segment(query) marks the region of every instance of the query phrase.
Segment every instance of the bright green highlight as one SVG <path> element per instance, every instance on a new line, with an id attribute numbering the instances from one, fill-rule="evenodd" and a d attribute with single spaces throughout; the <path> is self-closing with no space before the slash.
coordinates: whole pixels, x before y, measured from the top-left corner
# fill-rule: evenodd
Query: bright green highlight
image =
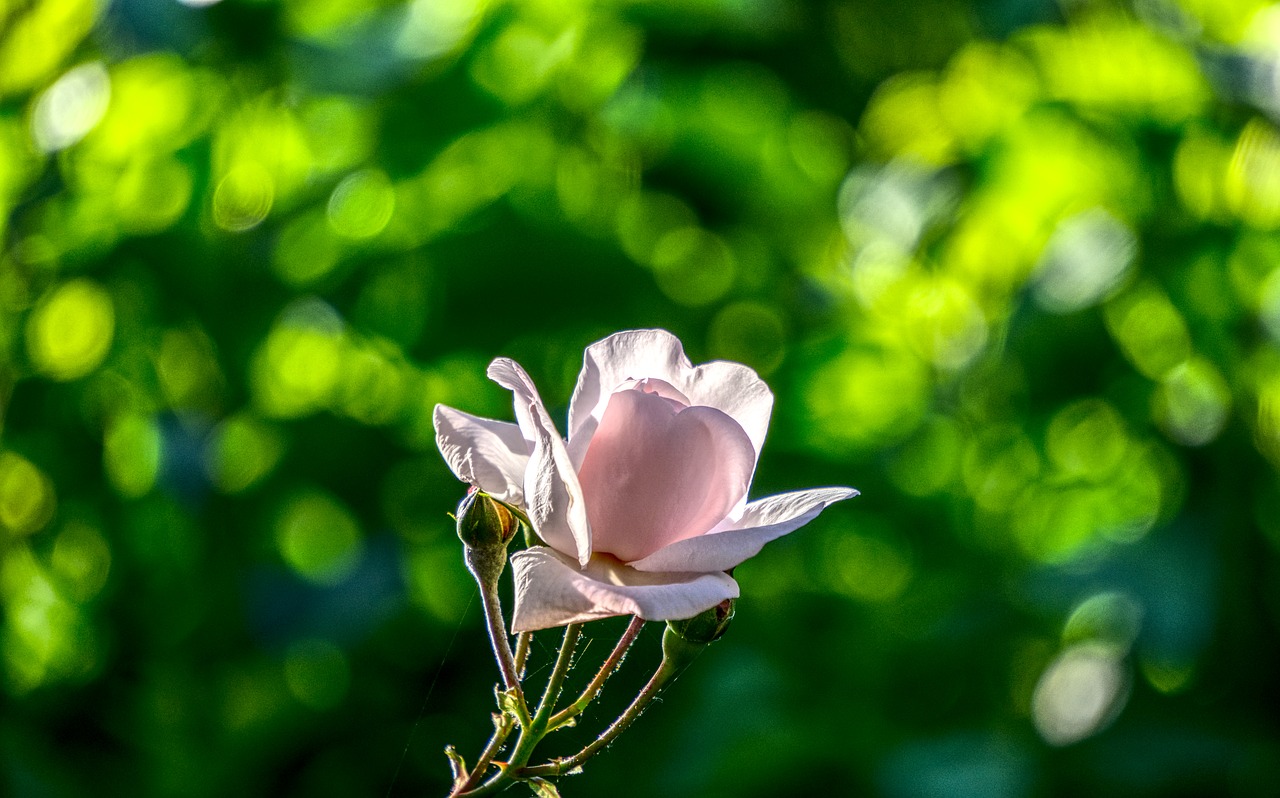
<path id="1" fill-rule="evenodd" d="M 33 364 L 39 371 L 55 380 L 73 380 L 89 374 L 103 362 L 111 346 L 115 330 L 115 314 L 111 299 L 103 288 L 89 280 L 77 279 L 60 285 L 42 299 L 28 319 L 26 329 L 27 352 Z"/>

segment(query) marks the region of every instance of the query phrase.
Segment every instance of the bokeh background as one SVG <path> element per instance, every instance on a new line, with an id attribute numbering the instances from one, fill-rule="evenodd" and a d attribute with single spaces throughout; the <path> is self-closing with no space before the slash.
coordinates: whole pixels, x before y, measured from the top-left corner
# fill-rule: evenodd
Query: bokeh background
<path id="1" fill-rule="evenodd" d="M 433 796 L 447 791 L 446 742 L 473 759 L 488 734 L 495 671 L 448 513 L 463 493 L 435 452 L 429 415 L 437 402 L 508 420 L 511 400 L 482 374 L 498 354 L 525 364 L 560 422 L 586 345 L 618 329 L 660 325 L 680 335 L 695 362 L 722 357 L 752 364 L 774 387 L 778 404 L 753 493 L 844 483 L 864 491 L 737 570 L 744 591 L 735 624 L 624 738 L 561 786 L 567 796 L 1264 796 L 1280 790 L 1280 482 L 1280 6 L 1257 0 L 281 0 L 0 0 L 0 794 L 10 796 Z M 583 727 L 547 741 L 546 754 L 568 754 L 608 721 L 656 663 L 659 629 L 650 627 Z M 622 627 L 594 624 L 578 684 Z M 544 674 L 554 632 L 534 645 L 533 670 Z"/>

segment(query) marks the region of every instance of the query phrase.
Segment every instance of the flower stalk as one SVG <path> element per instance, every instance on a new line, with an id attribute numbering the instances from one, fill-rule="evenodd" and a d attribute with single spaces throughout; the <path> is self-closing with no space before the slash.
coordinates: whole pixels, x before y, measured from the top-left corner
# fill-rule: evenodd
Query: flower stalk
<path id="1" fill-rule="evenodd" d="M 556 661 L 534 715 L 528 724 L 523 724 L 510 760 L 504 769 L 523 777 L 521 772 L 531 757 L 535 748 L 550 730 L 548 725 L 572 662 L 574 652 L 581 635 L 581 624 L 571 624 L 565 628 L 564 637 Z"/>
<path id="2" fill-rule="evenodd" d="M 555 665 L 547 683 L 532 723 L 534 729 L 545 729 L 560 695 L 564 680 L 571 666 L 574 652 L 581 635 L 581 624 L 570 624 L 565 629 L 563 641 Z"/>
<path id="3" fill-rule="evenodd" d="M 529 782 L 570 773 L 609 744 L 631 725 L 661 688 L 681 669 L 679 660 L 665 654 L 659 669 L 628 707 L 595 741 L 573 756 L 552 760 L 539 765 L 529 765 L 536 748 L 551 732 L 569 725 L 600 695 L 606 682 L 618 669 L 645 624 L 643 619 L 634 616 L 608 656 L 579 695 L 559 711 L 555 711 L 567 677 L 574 664 L 574 655 L 581 637 L 581 624 L 572 624 L 567 627 L 553 667 L 536 708 L 531 714 L 513 700 L 514 690 L 497 691 L 500 713 L 494 713 L 495 732 L 468 775 L 455 751 L 449 754 L 455 772 L 455 782 L 449 798 L 476 798 L 494 793 L 514 782 Z M 518 729 L 518 736 L 507 761 L 496 760 L 498 754 Z M 498 771 L 485 780 L 486 773 L 496 767 Z M 527 652 L 529 644 L 517 646 Z"/>
<path id="4" fill-rule="evenodd" d="M 637 616 L 633 616 L 630 623 L 615 647 L 593 679 L 575 701 L 551 718 L 549 727 L 553 730 L 570 723 L 589 706 L 600 693 L 606 681 L 620 666 L 623 659 L 646 622 Z"/>
<path id="5" fill-rule="evenodd" d="M 672 678 L 679 672 L 680 668 L 665 656 L 658 668 L 648 682 L 624 712 L 594 741 L 572 756 L 553 760 L 543 765 L 525 768 L 522 775 L 528 777 L 554 777 L 572 773 L 598 752 L 608 746 L 632 724 L 643 712 L 651 701 Z"/>
<path id="6" fill-rule="evenodd" d="M 510 646 L 502 613 L 496 580 L 492 583 L 479 582 L 480 595 L 492 648 L 502 676 L 503 685 L 506 690 L 520 692 L 520 682 L 513 652 Z M 468 549 L 468 555 L 474 550 Z"/>
<path id="7" fill-rule="evenodd" d="M 532 639 L 532 632 L 521 632 L 517 638 L 517 645 L 515 651 L 515 666 L 517 677 L 522 681 L 525 675 L 525 666 Z"/>

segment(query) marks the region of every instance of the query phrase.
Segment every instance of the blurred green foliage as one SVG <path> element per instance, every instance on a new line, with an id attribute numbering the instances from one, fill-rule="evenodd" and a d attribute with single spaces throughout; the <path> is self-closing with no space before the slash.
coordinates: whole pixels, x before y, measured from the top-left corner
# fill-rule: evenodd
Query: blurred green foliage
<path id="1" fill-rule="evenodd" d="M 854 484 L 864 493 L 738 569 L 744 592 L 733 629 L 620 742 L 563 785 L 566 795 L 1272 796 L 1280 779 L 1280 689 L 1280 7 L 1257 0 L 821 0 L 221 0 L 0 0 L 0 794 L 18 796 L 443 795 L 446 741 L 473 756 L 486 737 L 494 668 L 448 515 L 462 492 L 435 452 L 429 413 L 436 402 L 508 419 L 510 399 L 482 376 L 490 357 L 510 355 L 526 365 L 561 418 L 585 345 L 618 329 L 660 325 L 681 336 L 695 361 L 725 357 L 757 367 L 779 396 L 754 494 L 822 484 Z M 658 660 L 651 629 L 580 733 L 601 727 Z M 621 625 L 601 623 L 584 660 L 607 651 Z M 533 667 L 545 667 L 550 639 L 535 644 Z"/>

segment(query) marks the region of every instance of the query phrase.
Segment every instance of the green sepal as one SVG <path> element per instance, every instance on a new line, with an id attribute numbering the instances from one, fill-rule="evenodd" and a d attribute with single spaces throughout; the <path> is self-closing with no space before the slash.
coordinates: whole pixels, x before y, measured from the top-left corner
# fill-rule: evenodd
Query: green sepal
<path id="1" fill-rule="evenodd" d="M 445 747 L 445 754 L 449 760 L 455 789 L 465 783 L 468 779 L 467 767 L 465 761 L 452 744 Z"/>

